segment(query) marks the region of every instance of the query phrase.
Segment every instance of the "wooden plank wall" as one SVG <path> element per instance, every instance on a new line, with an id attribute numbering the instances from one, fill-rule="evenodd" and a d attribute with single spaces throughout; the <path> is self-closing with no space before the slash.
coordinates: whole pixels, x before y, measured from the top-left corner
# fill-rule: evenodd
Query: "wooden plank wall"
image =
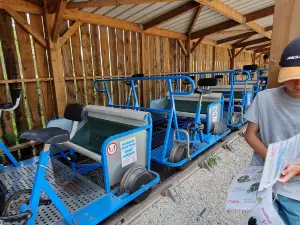
<path id="1" fill-rule="evenodd" d="M 52 79 L 50 76 L 47 51 L 41 44 L 37 42 L 17 23 L 3 10 L 0 10 L 0 30 L 5 31 L 5 35 L 1 35 L 0 40 L 0 102 L 11 102 L 11 91 L 15 88 L 22 88 L 22 99 L 19 108 L 12 113 L 8 112 L 3 112 L 1 120 L 1 129 L 0 133 L 2 141 L 9 146 L 22 143 L 18 137 L 20 132 L 30 129 L 39 129 L 45 127 L 48 121 L 55 118 L 54 108 L 53 104 Z M 19 13 L 28 23 L 32 24 L 40 35 L 44 36 L 43 21 L 41 16 Z M 19 158 L 24 158 L 32 156 L 32 152 L 25 149 L 22 152 L 18 151 L 13 153 Z"/>
<path id="2" fill-rule="evenodd" d="M 65 96 L 68 103 L 76 103 L 99 105 L 107 105 L 107 100 L 106 96 L 95 91 L 93 81 L 98 78 L 129 77 L 137 73 L 143 73 L 147 76 L 165 75 L 167 74 L 185 72 L 186 58 L 177 40 L 148 35 L 144 35 L 145 48 L 141 50 L 142 34 L 134 32 L 83 23 L 67 42 L 61 47 L 61 60 L 65 82 Z M 37 129 L 45 127 L 49 120 L 56 118 L 54 107 L 54 95 L 52 83 L 53 80 L 49 71 L 49 67 L 47 50 L 37 42 L 5 12 L 0 10 L 0 29 L 6 31 L 4 35 L 0 35 L 0 102 L 10 101 L 12 88 L 22 88 L 23 92 L 20 107 L 13 113 L 3 113 L 0 134 L 2 140 L 10 147 L 23 142 L 18 137 L 19 132 L 29 129 Z M 227 49 L 205 45 L 199 45 L 193 53 L 193 71 L 224 70 L 229 69 L 229 59 Z M 162 81 L 147 81 L 140 84 L 138 90 L 138 97 L 141 105 L 147 107 L 151 100 L 165 96 L 167 92 L 167 84 Z M 112 94 L 112 101 L 116 104 L 124 104 L 128 96 L 129 87 L 122 82 L 110 82 L 109 88 Z M 40 34 L 44 37 L 43 20 L 39 15 L 22 14 L 23 18 L 33 25 Z M 237 68 L 246 63 L 251 63 L 251 57 L 249 53 L 242 53 L 237 59 Z M 24 150 L 13 153 L 20 158 L 30 157 L 32 153 L 26 155 Z M 62 27 L 69 27 L 73 24 L 69 21 L 63 21 Z M 213 48 L 215 48 L 215 60 L 213 63 Z M 103 85 L 98 83 L 97 88 L 104 89 Z"/>

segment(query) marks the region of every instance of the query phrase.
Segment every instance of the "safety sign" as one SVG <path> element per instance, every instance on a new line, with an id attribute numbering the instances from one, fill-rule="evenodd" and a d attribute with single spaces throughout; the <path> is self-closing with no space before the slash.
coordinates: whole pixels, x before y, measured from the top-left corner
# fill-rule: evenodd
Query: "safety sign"
<path id="1" fill-rule="evenodd" d="M 136 141 L 136 137 L 133 137 L 126 140 L 120 142 L 120 149 L 121 153 L 122 167 L 128 166 L 129 165 L 137 161 Z"/>

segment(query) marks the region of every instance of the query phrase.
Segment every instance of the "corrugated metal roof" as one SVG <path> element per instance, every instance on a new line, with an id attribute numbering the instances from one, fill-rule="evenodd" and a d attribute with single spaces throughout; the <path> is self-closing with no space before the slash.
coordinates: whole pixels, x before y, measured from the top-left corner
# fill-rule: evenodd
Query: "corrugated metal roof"
<path id="1" fill-rule="evenodd" d="M 141 24 L 145 23 L 191 0 L 186 0 L 184 1 L 153 3 L 148 3 L 132 5 L 111 6 L 107 6 L 99 8 L 86 8 L 81 10 L 107 16 Z M 244 15 L 258 10 L 266 8 L 275 4 L 275 0 L 220 0 L 224 3 Z M 182 33 L 187 32 L 197 10 L 195 9 L 156 26 L 156 27 Z M 203 7 L 200 15 L 194 27 L 193 32 L 199 30 L 224 22 L 230 19 L 212 10 L 207 7 Z M 269 16 L 255 21 L 258 24 L 263 27 L 271 26 L 273 23 L 273 16 Z M 219 40 L 230 37 L 235 36 L 230 34 L 218 34 L 214 35 L 211 35 L 207 37 L 213 40 Z M 228 31 L 249 29 L 245 24 L 228 29 Z M 246 40 L 254 40 L 263 36 L 261 35 L 256 35 Z M 67 0 L 73 2 L 82 1 L 84 0 Z"/>
<path id="2" fill-rule="evenodd" d="M 273 25 L 273 22 L 274 16 L 272 15 L 264 18 L 262 18 L 258 20 L 256 20 L 256 23 L 263 27 L 267 27 Z"/>

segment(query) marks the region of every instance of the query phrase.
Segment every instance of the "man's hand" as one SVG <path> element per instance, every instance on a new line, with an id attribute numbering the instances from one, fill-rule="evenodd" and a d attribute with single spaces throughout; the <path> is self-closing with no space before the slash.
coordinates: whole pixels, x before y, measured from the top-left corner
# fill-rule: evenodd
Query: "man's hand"
<path id="1" fill-rule="evenodd" d="M 283 171 L 282 171 L 280 179 L 279 177 L 279 182 L 285 183 L 287 182 L 295 176 L 299 175 L 300 171 L 300 166 L 298 165 L 290 165 Z"/>

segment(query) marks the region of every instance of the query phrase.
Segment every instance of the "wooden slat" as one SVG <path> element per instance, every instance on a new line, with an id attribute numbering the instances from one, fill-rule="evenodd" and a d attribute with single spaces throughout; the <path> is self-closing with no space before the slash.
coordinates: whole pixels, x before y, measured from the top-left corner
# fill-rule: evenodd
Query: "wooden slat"
<path id="1" fill-rule="evenodd" d="M 155 74 L 160 74 L 161 70 L 161 62 L 160 41 L 160 37 L 156 37 L 158 36 L 154 37 L 154 66 L 153 70 Z M 160 81 L 156 81 L 155 84 L 154 89 L 155 87 L 155 99 L 160 97 L 161 90 L 160 89 Z"/>
<path id="2" fill-rule="evenodd" d="M 245 48 L 246 47 L 242 47 L 235 55 L 234 57 L 237 57 Z"/>
<path id="3" fill-rule="evenodd" d="M 78 29 L 77 32 L 74 33 L 71 38 L 72 53 L 74 69 L 74 73 L 76 77 L 83 77 L 83 71 L 81 54 L 80 39 L 80 34 Z M 78 80 L 77 83 L 77 102 L 81 104 L 85 104 L 85 94 L 84 81 L 80 80 Z"/>
<path id="4" fill-rule="evenodd" d="M 154 68 L 154 59 L 155 61 L 154 54 L 155 49 L 154 40 L 154 36 L 149 36 L 149 72 L 150 74 L 154 74 L 155 73 Z M 149 81 L 149 100 L 151 100 L 155 99 L 155 81 Z"/>
<path id="5" fill-rule="evenodd" d="M 74 73 L 73 66 L 70 43 L 70 40 L 69 40 L 61 47 L 62 61 L 63 65 L 64 73 L 65 78 L 69 78 L 68 77 L 72 78 Z M 66 80 L 65 82 L 66 86 L 67 96 L 67 102 L 70 103 L 75 103 L 77 102 L 76 97 L 75 82 L 74 80 L 70 81 Z"/>
<path id="6" fill-rule="evenodd" d="M 100 26 L 101 40 L 100 38 L 101 43 L 101 47 L 102 53 L 101 51 L 102 56 L 103 68 L 103 76 L 109 76 L 110 74 L 109 57 L 109 47 L 108 38 L 107 27 Z M 107 101 L 103 104 L 107 105 Z"/>
<path id="7" fill-rule="evenodd" d="M 138 49 L 136 48 L 138 48 L 137 43 L 138 43 L 137 41 L 137 37 L 136 32 L 132 32 L 131 39 L 132 56 L 132 72 L 133 74 L 137 74 L 138 72 L 138 58 L 137 53 Z"/>
<path id="8" fill-rule="evenodd" d="M 92 55 L 94 64 L 95 78 L 97 77 L 101 77 L 103 76 L 102 71 L 101 51 L 101 46 L 99 36 L 99 29 L 98 31 L 99 26 L 97 25 L 91 25 L 91 34 L 92 50 L 93 48 Z M 104 105 L 104 97 L 103 95 L 96 92 L 96 104 L 99 105 Z M 97 84 L 99 85 L 99 89 L 103 90 L 103 84 L 101 83 L 102 84 Z"/>
<path id="9" fill-rule="evenodd" d="M 149 74 L 150 69 L 149 65 L 150 61 L 149 42 L 149 35 L 145 35 L 144 54 L 144 63 L 143 61 L 144 69 L 145 73 Z M 148 107 L 149 105 L 149 100 L 151 95 L 150 94 L 149 85 L 149 81 L 145 81 L 143 87 L 143 102 L 145 107 Z"/>
<path id="10" fill-rule="evenodd" d="M 246 29 L 244 30 L 232 30 L 228 31 L 224 30 L 226 31 L 221 31 L 211 34 L 212 35 L 238 35 L 252 32 L 254 31 L 250 29 Z"/>
<path id="11" fill-rule="evenodd" d="M 124 35 L 125 51 L 125 60 L 126 70 L 126 74 L 131 75 L 132 75 L 132 70 L 131 53 L 131 48 L 130 35 L 130 31 L 124 31 Z"/>
<path id="12" fill-rule="evenodd" d="M 110 53 L 111 71 L 111 76 L 115 74 L 118 74 L 117 65 L 118 55 L 117 55 L 116 36 L 116 29 L 112 28 L 109 28 L 109 39 Z M 120 93 L 119 88 L 119 82 L 114 82 L 116 81 L 110 83 L 112 90 L 114 94 L 114 98 L 113 100 L 114 104 L 120 104 L 121 100 L 121 98 L 124 96 Z"/>
<path id="13" fill-rule="evenodd" d="M 195 15 L 190 26 L 189 25 L 189 30 L 187 35 L 190 35 L 192 33 L 194 26 L 196 23 L 200 15 L 201 11 L 203 7 L 203 5 L 199 5 L 199 7 L 196 13 L 195 14 Z"/>
<path id="14" fill-rule="evenodd" d="M 221 44 L 232 41 L 241 39 L 245 38 L 250 37 L 256 34 L 255 32 L 249 32 L 251 33 L 247 33 L 231 37 L 222 39 L 217 41 L 217 44 Z"/>
<path id="15" fill-rule="evenodd" d="M 178 16 L 189 11 L 199 7 L 200 5 L 199 3 L 192 1 L 190 1 L 186 3 L 159 16 L 143 24 L 143 29 L 146 30 L 152 27 L 154 27 L 173 18 Z"/>
<path id="16" fill-rule="evenodd" d="M 124 60 L 125 52 L 125 48 L 123 40 L 123 30 L 116 29 L 117 39 L 117 48 L 118 66 L 118 74 L 120 75 L 124 75 L 125 73 L 125 65 Z M 122 93 L 120 101 L 122 102 L 119 102 L 123 105 L 125 104 L 126 96 L 125 86 L 124 82 L 120 82 L 119 84 L 120 88 L 120 93 Z"/>
<path id="17" fill-rule="evenodd" d="M 224 30 L 234 27 L 238 25 L 239 25 L 239 23 L 233 20 L 230 20 L 225 22 L 206 28 L 203 29 L 192 33 L 191 35 L 191 39 L 202 38 L 208 35 Z"/>
<path id="18" fill-rule="evenodd" d="M 178 41 L 180 45 L 181 49 L 186 56 L 187 56 L 187 51 L 182 41 L 183 40 L 178 40 Z"/>
<path id="19" fill-rule="evenodd" d="M 70 39 L 70 38 L 74 33 L 75 32 L 77 31 L 80 26 L 81 26 L 82 22 L 78 22 L 78 21 L 74 23 L 67 31 L 63 36 L 59 38 L 58 43 L 59 41 L 59 48 L 64 44 L 65 44 L 68 39 Z"/>
<path id="20" fill-rule="evenodd" d="M 89 25 L 87 24 L 83 24 L 81 27 L 81 34 L 83 58 L 83 62 L 85 73 L 85 77 L 92 77 L 93 75 L 93 70 L 92 66 L 93 66 L 92 62 L 91 47 L 90 36 L 89 29 Z M 95 100 L 93 81 L 91 80 L 86 80 L 86 87 L 87 99 L 87 103 L 93 105 L 96 103 L 96 98 Z"/>
<path id="21" fill-rule="evenodd" d="M 25 19 L 20 14 L 8 7 L 7 6 L 6 10 L 18 23 L 18 24 L 22 26 L 22 28 L 26 30 L 29 33 L 38 41 L 46 48 L 47 48 L 47 44 L 43 36 L 36 32 L 32 26 L 27 23 Z"/>
<path id="22" fill-rule="evenodd" d="M 41 90 L 41 95 L 43 106 L 43 110 L 45 117 L 45 121 L 46 123 L 50 120 L 55 118 L 55 113 L 54 109 L 53 100 L 52 99 L 53 95 L 50 82 L 42 82 L 44 81 L 48 81 L 53 80 L 53 78 L 49 78 L 50 76 L 50 72 L 48 68 L 48 62 L 46 53 L 46 49 L 38 42 L 34 41 L 34 47 L 36 58 L 38 75 L 39 79 L 35 79 L 40 82 Z M 30 21 L 32 26 L 35 27 L 36 31 L 41 35 L 43 35 L 44 31 L 43 30 L 43 25 L 41 17 L 37 15 L 30 15 Z"/>
<path id="23" fill-rule="evenodd" d="M 243 46 L 248 46 L 256 44 L 265 42 L 269 41 L 269 39 L 264 37 L 265 38 L 262 38 L 246 42 L 241 43 L 235 46 L 236 48 L 245 47 Z"/>
<path id="24" fill-rule="evenodd" d="M 85 1 L 71 2 L 68 4 L 68 8 L 87 8 L 94 7 L 113 6 L 126 5 L 135 4 L 152 3 L 167 2 L 184 1 L 182 0 L 113 0 L 115 1 L 109 0 L 97 0 L 95 1 Z"/>
<path id="25" fill-rule="evenodd" d="M 22 61 L 23 77 L 27 79 L 35 78 L 35 71 L 33 58 L 31 45 L 30 38 L 29 34 L 23 29 L 23 27 L 16 23 L 16 30 L 19 46 L 20 56 Z M 39 105 L 39 101 L 37 89 L 37 83 L 27 83 L 25 86 L 27 94 L 27 100 L 29 109 L 28 110 L 30 119 L 31 123 L 31 127 L 28 123 L 29 128 L 36 129 L 40 129 L 42 125 L 41 118 L 41 114 Z M 26 13 L 17 14 L 25 21 L 26 17 Z"/>
<path id="26" fill-rule="evenodd" d="M 114 28 L 132 31 L 138 32 L 142 32 L 139 24 L 129 22 L 122 20 L 96 14 L 81 11 L 68 9 L 70 10 L 65 10 L 64 17 L 64 19 L 76 21 L 79 21 L 91 24 L 97 24 Z M 146 34 L 159 36 L 173 38 L 177 39 L 186 40 L 186 36 L 184 34 L 167 30 L 156 28 L 151 28 L 147 30 L 146 29 L 145 34 Z"/>
<path id="27" fill-rule="evenodd" d="M 246 23 L 262 18 L 269 16 L 274 14 L 275 6 L 271 6 L 257 11 L 255 12 L 250 13 L 246 15 L 245 14 L 246 22 Z"/>
<path id="28" fill-rule="evenodd" d="M 11 84 L 26 83 L 31 83 L 42 82 L 53 81 L 53 78 L 35 78 L 33 79 L 16 79 L 4 80 L 0 80 L 0 84 Z"/>
<path id="29" fill-rule="evenodd" d="M 58 6 L 57 7 L 57 11 L 55 17 L 54 25 L 52 33 L 52 36 L 53 42 L 57 42 L 57 41 L 59 37 L 59 33 L 60 27 L 62 23 L 63 19 L 63 14 L 66 7 L 67 1 L 68 0 L 59 0 Z"/>

